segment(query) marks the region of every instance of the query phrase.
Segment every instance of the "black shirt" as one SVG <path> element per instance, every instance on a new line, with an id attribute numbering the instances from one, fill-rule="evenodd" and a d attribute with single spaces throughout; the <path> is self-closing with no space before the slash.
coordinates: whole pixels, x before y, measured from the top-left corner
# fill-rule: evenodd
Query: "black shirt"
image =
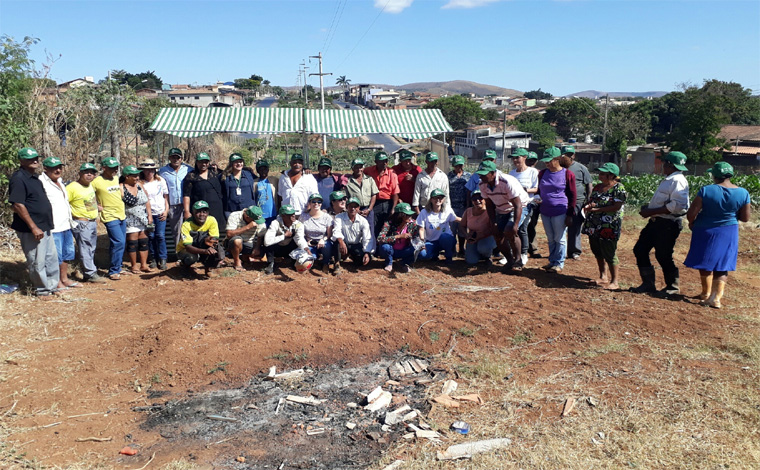
<path id="1" fill-rule="evenodd" d="M 222 182 L 221 182 L 218 173 L 209 170 L 207 174 L 207 179 L 201 178 L 196 171 L 189 172 L 183 181 L 183 197 L 190 197 L 190 210 L 195 202 L 202 200 L 207 202 L 209 206 L 209 215 L 213 216 L 217 221 L 221 231 L 226 225 L 226 218 L 224 214 Z"/>
<path id="2" fill-rule="evenodd" d="M 8 200 L 10 204 L 18 203 L 23 204 L 26 208 L 31 218 L 40 230 L 46 232 L 53 229 L 53 220 L 52 207 L 44 190 L 42 183 L 36 174 L 32 174 L 22 169 L 19 169 L 13 173 L 10 179 Z M 31 229 L 14 211 L 11 228 L 20 232 L 30 233 Z"/>

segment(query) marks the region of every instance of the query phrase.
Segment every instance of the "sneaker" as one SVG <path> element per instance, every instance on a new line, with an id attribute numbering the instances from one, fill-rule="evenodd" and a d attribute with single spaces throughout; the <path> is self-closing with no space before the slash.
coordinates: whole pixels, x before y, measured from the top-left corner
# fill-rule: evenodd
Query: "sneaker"
<path id="1" fill-rule="evenodd" d="M 393 271 L 393 267 L 391 263 L 390 265 L 385 266 L 384 269 L 386 272 L 391 273 Z"/>
<path id="2" fill-rule="evenodd" d="M 155 260 L 155 259 L 151 260 L 150 261 L 148 267 L 151 269 L 155 269 L 157 268 L 157 264 Z"/>
<path id="3" fill-rule="evenodd" d="M 161 259 L 158 264 L 158 268 L 161 270 L 166 270 L 167 268 L 167 263 L 165 259 Z"/>
<path id="4" fill-rule="evenodd" d="M 269 275 L 273 274 L 274 270 L 274 263 L 269 263 L 264 270 L 264 273 L 268 275 Z"/>
<path id="5" fill-rule="evenodd" d="M 521 262 L 523 266 L 526 266 L 528 262 L 528 254 L 526 253 L 521 255 Z"/>
<path id="6" fill-rule="evenodd" d="M 504 256 L 503 256 L 495 262 L 502 266 L 506 266 L 508 262 L 506 257 Z"/>
<path id="7" fill-rule="evenodd" d="M 405 265 L 402 266 L 400 270 L 401 273 L 408 273 L 411 271 L 411 267 L 410 266 L 405 264 Z"/>
<path id="8" fill-rule="evenodd" d="M 340 276 L 338 275 L 342 274 L 343 270 L 340 264 L 336 262 L 333 273 L 336 276 Z"/>
<path id="9" fill-rule="evenodd" d="M 579 253 L 576 253 L 571 256 L 572 261 L 573 260 L 579 260 L 581 256 Z"/>
<path id="10" fill-rule="evenodd" d="M 83 282 L 92 283 L 106 283 L 106 280 L 102 277 L 97 274 L 92 275 L 92 276 L 83 278 Z"/>

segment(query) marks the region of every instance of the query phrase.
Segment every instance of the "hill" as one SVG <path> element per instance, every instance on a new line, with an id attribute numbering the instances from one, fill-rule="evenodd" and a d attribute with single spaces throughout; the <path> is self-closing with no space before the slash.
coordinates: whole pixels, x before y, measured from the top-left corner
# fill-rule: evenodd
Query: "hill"
<path id="1" fill-rule="evenodd" d="M 663 91 L 631 92 L 609 92 L 594 90 L 587 90 L 582 92 L 572 93 L 565 96 L 567 97 L 576 96 L 590 98 L 597 98 L 602 97 L 608 94 L 611 98 L 634 97 L 652 97 L 657 98 L 665 95 L 669 92 Z"/>
<path id="2" fill-rule="evenodd" d="M 454 81 L 436 82 L 418 82 L 401 85 L 393 85 L 372 83 L 376 88 L 403 90 L 407 92 L 419 92 L 435 94 L 450 94 L 473 93 L 480 96 L 484 96 L 490 94 L 512 96 L 510 97 L 522 96 L 522 92 L 517 90 L 462 80 L 452 80 Z M 326 91 L 335 90 L 339 90 L 339 87 L 331 86 L 325 86 Z M 300 87 L 294 86 L 283 87 L 283 88 L 292 91 Z M 356 81 L 351 84 L 365 83 Z"/>

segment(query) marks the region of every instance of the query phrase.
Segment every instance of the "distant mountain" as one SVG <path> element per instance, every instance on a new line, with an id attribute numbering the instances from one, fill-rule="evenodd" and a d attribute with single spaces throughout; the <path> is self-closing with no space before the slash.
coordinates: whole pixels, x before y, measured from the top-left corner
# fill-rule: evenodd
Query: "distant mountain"
<path id="1" fill-rule="evenodd" d="M 608 92 L 593 90 L 588 90 L 579 92 L 566 95 L 566 97 L 576 96 L 590 98 L 601 98 L 608 94 L 611 98 L 634 97 L 652 97 L 657 98 L 665 95 L 670 92 L 660 91 L 634 92 Z"/>
<path id="2" fill-rule="evenodd" d="M 522 92 L 512 89 L 505 88 L 468 81 L 460 80 L 440 82 L 419 82 L 400 85 L 394 85 L 371 83 L 374 87 L 386 89 L 402 90 L 408 92 L 420 92 L 438 95 L 443 94 L 453 95 L 451 94 L 473 93 L 476 95 L 483 96 L 491 94 L 502 96 L 509 96 L 513 97 L 522 96 Z M 338 90 L 341 88 L 332 86 L 328 87 L 326 85 L 326 90 Z M 282 87 L 288 90 L 295 90 L 299 87 Z M 368 82 L 353 82 L 354 85 Z"/>

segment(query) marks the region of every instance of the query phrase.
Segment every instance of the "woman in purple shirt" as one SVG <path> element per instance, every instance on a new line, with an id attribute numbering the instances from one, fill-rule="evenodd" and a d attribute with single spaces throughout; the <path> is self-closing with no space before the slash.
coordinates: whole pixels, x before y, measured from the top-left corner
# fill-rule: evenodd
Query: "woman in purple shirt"
<path id="1" fill-rule="evenodd" d="M 563 270 L 566 253 L 566 228 L 572 221 L 572 216 L 575 209 L 576 195 L 575 175 L 564 168 L 559 163 L 561 152 L 557 147 L 551 147 L 544 152 L 544 157 L 540 160 L 546 164 L 546 168 L 539 173 L 538 193 L 542 201 L 540 208 L 541 217 L 548 241 L 549 249 L 549 263 L 542 268 L 558 274 Z"/>

